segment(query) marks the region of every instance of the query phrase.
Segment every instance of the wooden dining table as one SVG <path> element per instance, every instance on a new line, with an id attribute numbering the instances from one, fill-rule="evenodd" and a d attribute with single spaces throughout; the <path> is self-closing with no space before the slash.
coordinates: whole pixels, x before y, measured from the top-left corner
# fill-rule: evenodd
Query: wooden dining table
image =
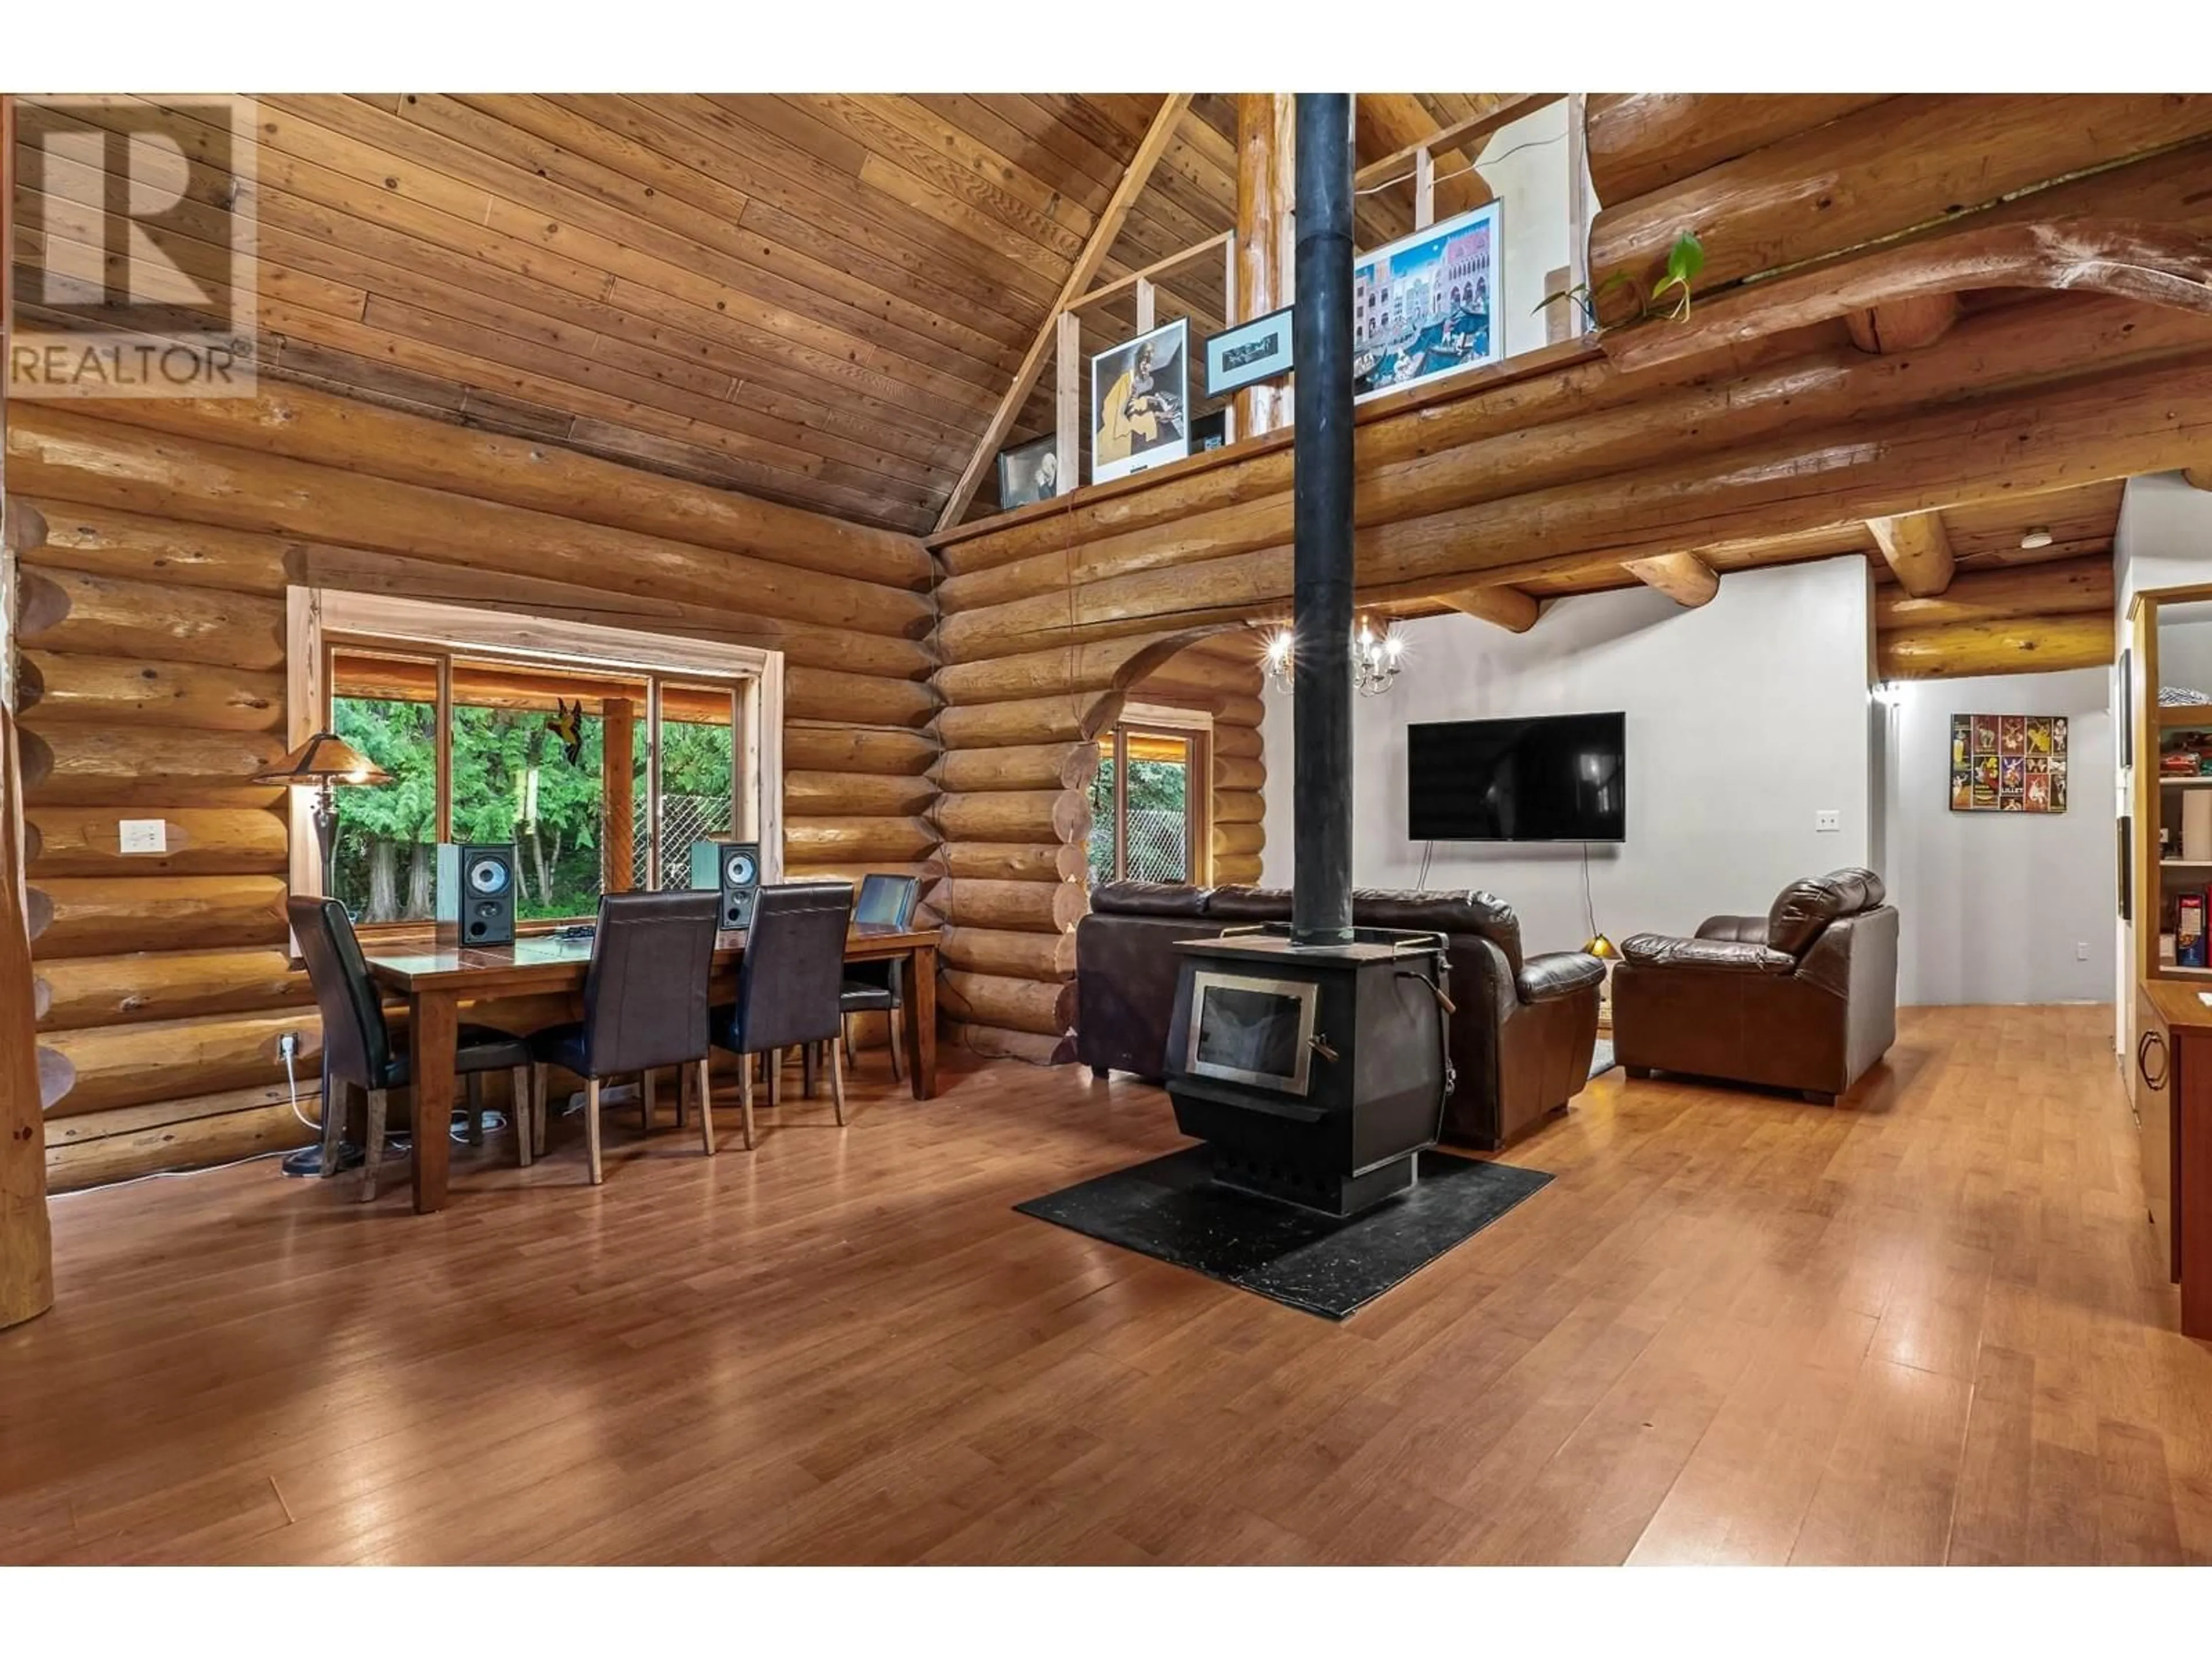
<path id="1" fill-rule="evenodd" d="M 550 934 L 521 938 L 510 945 L 489 947 L 414 944 L 363 949 L 370 975 L 380 988 L 406 998 L 411 1006 L 410 1066 L 414 1097 L 413 1207 L 419 1214 L 436 1212 L 447 1203 L 451 1138 L 425 1128 L 449 1122 L 456 1095 L 455 1056 L 461 1004 L 488 1000 L 582 992 L 593 947 L 591 939 Z M 846 962 L 905 961 L 902 1037 L 915 1099 L 932 1099 L 936 1087 L 936 961 L 940 930 L 860 927 L 848 933 Z M 743 942 L 718 945 L 714 967 L 718 1001 L 733 997 L 736 969 L 743 956 Z"/>

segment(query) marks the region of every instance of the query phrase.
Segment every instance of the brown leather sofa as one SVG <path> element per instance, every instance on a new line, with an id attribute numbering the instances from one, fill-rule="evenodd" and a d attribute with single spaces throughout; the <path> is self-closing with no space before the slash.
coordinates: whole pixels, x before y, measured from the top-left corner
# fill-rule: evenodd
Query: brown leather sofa
<path id="1" fill-rule="evenodd" d="M 1863 868 L 1848 868 L 1790 884 L 1763 916 L 1711 916 L 1688 939 L 1644 933 L 1626 939 L 1613 977 L 1613 1053 L 1632 1078 L 1664 1071 L 1796 1091 L 1818 1103 L 1831 1104 L 1882 1057 L 1895 1038 L 1899 919 L 1877 875 Z"/>
<path id="2" fill-rule="evenodd" d="M 1354 921 L 1358 926 L 1439 932 L 1447 937 L 1450 994 L 1455 1005 L 1448 1037 L 1456 1080 L 1446 1108 L 1445 1140 L 1495 1150 L 1571 1100 L 1587 1082 L 1595 1041 L 1602 963 L 1579 951 L 1523 957 L 1517 921 L 1509 905 L 1486 892 L 1423 894 L 1364 890 L 1354 893 Z M 1227 927 L 1289 921 L 1289 892 L 1239 885 L 1206 889 L 1130 881 L 1102 884 L 1078 929 L 1078 1060 L 1100 1074 L 1116 1069 L 1156 1081 L 1162 1078 L 1178 967 L 1175 940 L 1219 935 Z"/>

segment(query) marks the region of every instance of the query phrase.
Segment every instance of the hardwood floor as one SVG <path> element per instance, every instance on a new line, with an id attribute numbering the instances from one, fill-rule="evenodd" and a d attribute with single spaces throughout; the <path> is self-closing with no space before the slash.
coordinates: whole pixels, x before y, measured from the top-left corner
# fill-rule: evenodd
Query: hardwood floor
<path id="1" fill-rule="evenodd" d="M 579 1123 L 556 1124 L 550 1157 L 519 1172 L 503 1137 L 456 1157 L 452 1208 L 413 1217 L 402 1183 L 365 1209 L 344 1184 L 283 1181 L 268 1164 L 57 1200 L 58 1308 L 0 1339 L 0 1561 L 2212 1562 L 2212 1348 L 2178 1336 L 2173 1292 L 2159 1283 L 2106 1009 L 1907 1010 L 1888 1066 L 1842 1109 L 1607 1074 L 1559 1121 L 1507 1155 L 1561 1178 L 1482 1234 L 1339 1327 L 1012 1212 L 1012 1202 L 1178 1145 L 1164 1096 L 1137 1084 L 1005 1063 L 951 1075 L 938 1102 L 914 1103 L 870 1057 L 840 1133 L 825 1099 L 766 1113 L 760 1151 L 702 1158 L 693 1136 L 610 1114 L 607 1185 L 585 1187 Z"/>

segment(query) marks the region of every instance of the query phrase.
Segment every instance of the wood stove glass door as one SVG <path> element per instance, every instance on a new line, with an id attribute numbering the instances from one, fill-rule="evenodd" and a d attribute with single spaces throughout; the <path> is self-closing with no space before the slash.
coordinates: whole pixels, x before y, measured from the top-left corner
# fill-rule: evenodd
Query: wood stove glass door
<path id="1" fill-rule="evenodd" d="M 1187 1069 L 1194 1074 L 1304 1096 L 1309 1086 L 1309 1068 L 1317 1010 L 1318 987 L 1313 983 L 1200 969 L 1193 977 Z"/>

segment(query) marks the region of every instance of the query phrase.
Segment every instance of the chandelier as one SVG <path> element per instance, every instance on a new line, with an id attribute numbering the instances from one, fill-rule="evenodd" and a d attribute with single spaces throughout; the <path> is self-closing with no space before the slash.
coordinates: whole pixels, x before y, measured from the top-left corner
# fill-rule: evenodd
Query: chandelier
<path id="1" fill-rule="evenodd" d="M 1361 696 L 1381 696 L 1391 688 L 1402 667 L 1406 648 L 1406 639 L 1386 620 L 1378 629 L 1367 616 L 1357 619 L 1348 646 L 1352 659 L 1355 687 Z M 1294 677 L 1294 633 L 1286 627 L 1277 629 L 1267 641 L 1264 665 L 1268 681 L 1278 690 L 1287 693 L 1292 690 Z"/>

